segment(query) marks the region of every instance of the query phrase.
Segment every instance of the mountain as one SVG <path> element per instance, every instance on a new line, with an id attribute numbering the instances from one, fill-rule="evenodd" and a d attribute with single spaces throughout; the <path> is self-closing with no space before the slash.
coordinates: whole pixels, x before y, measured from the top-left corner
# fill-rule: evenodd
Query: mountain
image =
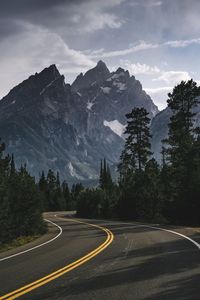
<path id="1" fill-rule="evenodd" d="M 158 113 L 158 109 L 142 88 L 141 84 L 134 76 L 130 76 L 129 72 L 119 68 L 114 72 L 110 72 L 104 62 L 99 61 L 95 67 L 84 74 L 80 74 L 71 85 L 65 83 L 64 76 L 60 74 L 56 66 L 52 65 L 39 73 L 31 76 L 10 91 L 0 102 L 0 136 L 7 146 L 7 152 L 15 154 L 15 159 L 18 166 L 22 163 L 26 163 L 28 169 L 36 176 L 43 170 L 47 172 L 49 168 L 59 171 L 62 178 L 66 178 L 70 181 L 94 180 L 98 178 L 100 159 L 105 157 L 111 165 L 116 166 L 124 143 L 123 131 L 126 123 L 125 114 L 136 106 L 144 106 L 152 118 Z"/>

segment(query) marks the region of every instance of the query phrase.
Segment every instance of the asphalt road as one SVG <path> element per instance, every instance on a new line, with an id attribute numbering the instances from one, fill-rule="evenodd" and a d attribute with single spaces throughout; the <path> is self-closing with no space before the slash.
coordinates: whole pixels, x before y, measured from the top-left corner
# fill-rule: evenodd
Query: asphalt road
<path id="1" fill-rule="evenodd" d="M 2 296 L 18 289 L 15 295 L 21 299 L 43 300 L 47 299 L 94 300 L 112 299 L 119 300 L 137 300 L 142 299 L 155 300 L 184 300 L 188 299 L 195 300 L 200 300 L 200 249 L 189 241 L 172 233 L 147 227 L 142 227 L 137 224 L 128 224 L 117 222 L 109 222 L 90 220 L 82 220 L 89 223 L 98 224 L 111 230 L 115 238 L 111 242 L 111 235 L 101 229 L 84 224 L 65 220 L 63 213 L 55 214 L 50 213 L 45 216 L 63 229 L 62 234 L 52 242 L 25 253 L 5 260 L 1 259 L 15 253 L 12 251 L 0 256 L 0 295 L 0 299 L 16 299 L 12 295 L 5 297 Z M 72 269 L 61 276 L 37 288 L 26 288 L 27 293 L 20 296 L 19 288 L 27 285 L 38 280 L 76 261 L 90 252 L 86 261 Z M 60 229 L 51 224 L 51 231 L 46 240 L 50 239 L 58 235 Z M 105 249 L 98 253 L 92 252 L 107 240 L 110 245 Z M 45 240 L 40 240 L 33 243 L 33 245 L 44 242 Z M 30 248 L 28 244 L 23 250 Z"/>

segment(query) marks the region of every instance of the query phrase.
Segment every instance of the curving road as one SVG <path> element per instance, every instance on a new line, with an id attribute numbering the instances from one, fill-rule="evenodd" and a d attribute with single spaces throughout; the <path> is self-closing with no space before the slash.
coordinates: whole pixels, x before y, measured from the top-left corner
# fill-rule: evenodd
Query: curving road
<path id="1" fill-rule="evenodd" d="M 182 236 L 151 227 L 130 223 L 90 220 L 83 220 L 84 222 L 94 224 L 103 228 L 96 227 L 67 218 L 64 213 L 48 213 L 45 217 L 58 225 L 50 224 L 50 233 L 28 245 L 24 246 L 16 251 L 25 252 L 14 257 L 16 250 L 0 255 L 0 300 L 9 299 L 31 299 L 38 300 L 52 299 L 87 300 L 94 299 L 100 300 L 107 299 L 134 300 L 145 299 L 184 300 L 188 299 L 195 300 L 200 300 L 200 253 L 199 236 L 192 237 L 196 244 Z M 39 244 L 44 244 L 30 251 L 29 250 Z M 56 238 L 48 243 L 52 238 Z"/>

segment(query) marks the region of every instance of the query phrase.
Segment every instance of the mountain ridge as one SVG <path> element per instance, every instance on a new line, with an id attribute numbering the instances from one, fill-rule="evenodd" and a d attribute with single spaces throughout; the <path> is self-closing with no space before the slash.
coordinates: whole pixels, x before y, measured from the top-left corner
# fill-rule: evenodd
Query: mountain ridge
<path id="1" fill-rule="evenodd" d="M 32 75 L 14 88 L 0 102 L 0 136 L 6 143 L 8 152 L 15 154 L 17 166 L 25 162 L 29 170 L 36 176 L 43 170 L 47 172 L 49 168 L 59 171 L 62 177 L 72 181 L 79 180 L 92 180 L 98 178 L 100 158 L 105 157 L 111 165 L 115 166 L 118 161 L 124 142 L 121 132 L 126 122 L 125 114 L 136 106 L 144 106 L 148 111 L 152 119 L 159 110 L 151 99 L 142 88 L 142 84 L 127 72 L 120 67 L 114 72 L 110 72 L 104 62 L 100 61 L 95 67 L 84 74 L 78 76 L 72 84 L 65 83 L 65 79 L 54 64 L 38 73 Z"/>

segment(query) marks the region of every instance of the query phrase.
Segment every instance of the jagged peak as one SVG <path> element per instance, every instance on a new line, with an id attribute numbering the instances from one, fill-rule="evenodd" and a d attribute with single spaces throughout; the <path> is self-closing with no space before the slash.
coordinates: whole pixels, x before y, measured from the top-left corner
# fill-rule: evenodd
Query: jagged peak
<path id="1" fill-rule="evenodd" d="M 100 84 L 110 76 L 110 72 L 106 65 L 103 61 L 100 60 L 95 67 L 89 70 L 83 75 L 82 73 L 78 75 L 72 85 L 72 89 L 75 91 L 77 91 L 80 89 L 84 88 L 88 88 L 92 84 L 96 83 Z"/>
<path id="2" fill-rule="evenodd" d="M 30 95 L 33 97 L 37 95 L 48 86 L 49 86 L 55 81 L 61 77 L 64 82 L 64 76 L 61 76 L 55 64 L 53 64 L 48 67 L 44 68 L 41 72 L 37 73 L 37 72 L 33 75 L 32 75 L 20 83 L 10 90 L 10 91 L 2 100 L 6 101 L 6 97 L 17 94 L 20 97 L 25 98 L 25 95 L 28 99 Z"/>
<path id="3" fill-rule="evenodd" d="M 119 67 L 116 71 L 116 73 L 125 73 L 125 70 L 123 68 Z"/>
<path id="4" fill-rule="evenodd" d="M 36 75 L 37 76 L 42 77 L 46 77 L 50 76 L 53 79 L 55 79 L 61 76 L 55 64 L 53 64 L 48 67 L 44 68 L 41 72 Z"/>
<path id="5" fill-rule="evenodd" d="M 106 63 L 101 60 L 100 60 L 98 61 L 96 66 L 99 67 L 106 67 L 107 68 L 106 64 L 104 64 Z"/>
<path id="6" fill-rule="evenodd" d="M 121 67 L 119 67 L 116 71 L 115 73 L 118 74 L 124 74 L 126 76 L 130 77 L 129 71 L 124 69 Z"/>

